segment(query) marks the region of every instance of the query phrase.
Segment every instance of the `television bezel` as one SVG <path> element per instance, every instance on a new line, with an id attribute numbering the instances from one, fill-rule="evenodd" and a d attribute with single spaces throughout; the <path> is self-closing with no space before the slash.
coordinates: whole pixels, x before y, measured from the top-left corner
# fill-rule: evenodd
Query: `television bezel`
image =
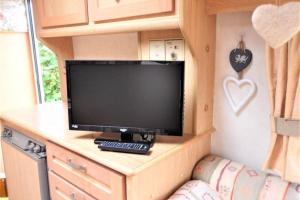
<path id="1" fill-rule="evenodd" d="M 164 135 L 177 136 L 183 136 L 184 102 L 184 87 L 185 79 L 184 81 L 185 73 L 185 61 L 152 61 L 138 60 L 134 61 L 130 60 L 129 61 L 125 60 L 66 60 L 66 73 L 67 89 L 68 111 L 68 124 L 70 130 L 93 131 L 106 132 L 112 132 L 136 134 L 143 134 L 147 133 Z M 92 64 L 103 65 L 124 64 L 128 65 L 133 64 L 135 65 L 140 64 L 146 65 L 147 64 L 149 65 L 158 64 L 162 65 L 175 64 L 181 67 L 181 72 L 180 95 L 181 93 L 180 102 L 180 109 L 179 129 L 161 129 L 157 128 L 157 129 L 138 127 L 134 127 L 116 126 L 101 125 L 97 124 L 98 125 L 77 124 L 73 123 L 72 116 L 71 82 L 70 77 L 70 69 L 74 64 L 78 65 L 83 64 L 88 65 Z"/>

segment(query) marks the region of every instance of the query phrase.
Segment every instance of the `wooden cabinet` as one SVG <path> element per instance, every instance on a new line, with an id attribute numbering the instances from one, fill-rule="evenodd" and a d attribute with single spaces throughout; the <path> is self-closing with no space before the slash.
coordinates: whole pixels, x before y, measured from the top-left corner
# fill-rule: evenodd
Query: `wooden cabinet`
<path id="1" fill-rule="evenodd" d="M 54 173 L 50 171 L 49 174 L 49 182 L 51 190 L 51 196 L 52 200 L 63 200 L 67 199 L 86 200 L 97 200 L 88 194 L 82 191 L 65 180 Z"/>
<path id="2" fill-rule="evenodd" d="M 88 6 L 89 8 L 89 13 L 90 21 L 98 21 L 113 20 L 123 18 L 127 18 L 141 16 L 157 14 L 168 13 L 174 11 L 174 0 L 89 0 Z"/>
<path id="3" fill-rule="evenodd" d="M 87 2 L 87 0 L 62 0 L 64 1 L 58 0 L 36 0 L 35 2 L 37 9 L 37 15 L 36 19 L 38 19 L 39 23 L 42 28 L 48 27 L 61 26 L 65 26 L 79 24 L 83 24 L 88 23 Z"/>
<path id="4" fill-rule="evenodd" d="M 62 0 L 32 0 L 36 24 L 36 29 L 40 38 L 59 37 L 63 37 L 79 35 L 98 34 L 117 33 L 125 31 L 128 32 L 132 32 L 148 30 L 169 29 L 174 29 L 179 28 L 179 2 L 183 0 Z"/>
<path id="5" fill-rule="evenodd" d="M 86 24 L 90 21 L 102 21 L 111 20 L 141 16 L 159 14 L 170 13 L 174 11 L 175 5 L 174 0 L 62 0 L 34 0 L 37 11 L 37 19 L 41 28 Z"/>
<path id="6" fill-rule="evenodd" d="M 101 165 L 95 163 L 66 149 L 49 142 L 45 145 L 47 145 L 47 158 L 49 170 L 54 172 L 91 196 L 97 199 L 114 200 L 118 199 L 119 200 L 125 199 L 125 176 L 118 173 L 112 170 Z M 57 195 L 57 187 L 53 187 L 53 183 L 50 187 L 51 194 Z M 70 185 L 60 186 L 61 190 L 69 191 Z"/>
<path id="7" fill-rule="evenodd" d="M 156 141 L 148 155 L 142 155 L 100 151 L 97 145 L 94 144 L 95 137 L 114 137 L 111 133 L 103 134 L 92 132 L 68 130 L 67 124 L 68 120 L 67 115 L 67 104 L 57 103 L 33 106 L 5 112 L 1 115 L 0 120 L 5 127 L 9 127 L 23 133 L 27 136 L 41 141 L 46 144 L 47 156 L 48 172 L 50 183 L 50 191 L 53 200 L 89 199 L 112 200 L 160 200 L 167 199 L 174 191 L 191 177 L 193 169 L 198 160 L 210 152 L 210 141 L 212 129 L 198 136 L 185 135 L 181 137 L 157 136 Z M 13 151 L 8 144 L 3 143 L 3 147 L 6 175 L 13 182 L 8 182 L 9 199 L 13 200 L 20 199 L 24 199 L 24 196 L 13 198 L 18 194 L 25 190 L 29 193 L 36 193 L 36 184 L 26 184 L 25 180 L 33 180 L 40 173 L 33 161 L 28 165 L 29 159 L 24 155 L 17 151 Z M 45 199 L 26 195 L 26 200 Z M 10 185 L 18 183 L 24 186 L 15 187 Z M 24 163 L 22 166 L 16 165 L 16 161 Z"/>

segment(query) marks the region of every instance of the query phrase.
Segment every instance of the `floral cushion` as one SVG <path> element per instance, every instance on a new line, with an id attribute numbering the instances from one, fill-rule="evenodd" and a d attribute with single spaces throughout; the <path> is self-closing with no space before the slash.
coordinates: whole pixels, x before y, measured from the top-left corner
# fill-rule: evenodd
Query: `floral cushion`
<path id="1" fill-rule="evenodd" d="M 175 192 L 168 200 L 221 200 L 219 197 L 218 193 L 213 189 L 206 183 L 202 181 L 198 180 L 193 180 L 186 183 Z"/>
<path id="2" fill-rule="evenodd" d="M 213 155 L 209 155 L 197 163 L 194 169 L 192 179 L 197 180 L 201 180 L 207 183 L 218 192 L 222 199 L 223 200 L 271 200 L 300 200 L 300 185 L 294 184 L 281 180 L 279 177 L 265 173 L 261 171 L 252 169 L 241 164 Z"/>

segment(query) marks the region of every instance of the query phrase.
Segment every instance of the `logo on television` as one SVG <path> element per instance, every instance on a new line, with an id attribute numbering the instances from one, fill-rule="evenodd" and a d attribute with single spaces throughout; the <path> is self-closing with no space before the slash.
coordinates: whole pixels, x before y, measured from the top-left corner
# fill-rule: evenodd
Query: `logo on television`
<path id="1" fill-rule="evenodd" d="M 76 128 L 77 130 L 78 127 L 79 126 L 74 124 L 73 123 L 72 128 Z"/>
<path id="2" fill-rule="evenodd" d="M 124 128 L 120 128 L 120 132 L 127 132 L 128 129 Z"/>

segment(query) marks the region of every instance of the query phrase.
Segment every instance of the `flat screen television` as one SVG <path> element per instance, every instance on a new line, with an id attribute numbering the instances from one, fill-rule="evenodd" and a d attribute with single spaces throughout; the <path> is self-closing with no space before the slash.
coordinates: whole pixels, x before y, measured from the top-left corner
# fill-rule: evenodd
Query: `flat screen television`
<path id="1" fill-rule="evenodd" d="M 181 136 L 183 127 L 184 71 L 184 62 L 176 61 L 165 62 L 157 61 L 102 61 L 80 60 L 71 60 L 66 61 L 67 81 L 68 112 L 69 116 L 69 129 L 74 130 L 82 130 L 108 132 L 135 133 L 152 133 L 168 135 Z"/>

